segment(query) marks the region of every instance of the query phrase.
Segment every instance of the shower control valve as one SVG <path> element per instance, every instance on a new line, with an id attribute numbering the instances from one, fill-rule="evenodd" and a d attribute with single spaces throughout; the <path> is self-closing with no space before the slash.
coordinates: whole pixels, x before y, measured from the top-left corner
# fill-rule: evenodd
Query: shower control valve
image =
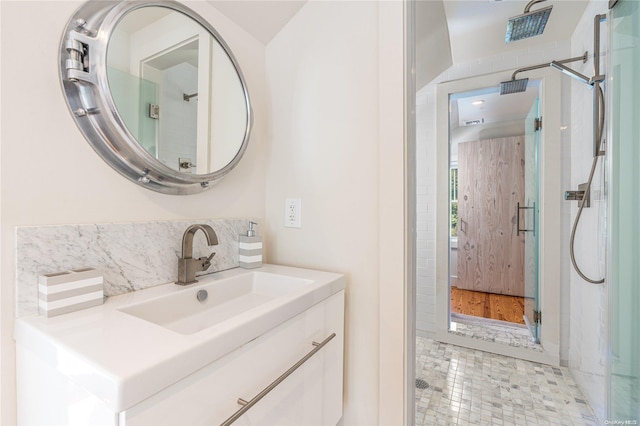
<path id="1" fill-rule="evenodd" d="M 587 183 L 582 184 L 578 185 L 578 191 L 565 191 L 564 199 L 570 201 L 579 201 L 579 202 L 583 201 L 585 209 L 586 208 L 590 207 L 590 197 L 587 191 Z"/>

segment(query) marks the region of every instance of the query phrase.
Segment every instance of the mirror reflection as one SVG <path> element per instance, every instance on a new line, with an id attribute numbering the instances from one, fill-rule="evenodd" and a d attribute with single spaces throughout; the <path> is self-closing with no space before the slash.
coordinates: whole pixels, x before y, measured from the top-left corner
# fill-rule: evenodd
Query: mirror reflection
<path id="1" fill-rule="evenodd" d="M 125 15 L 117 25 L 109 41 L 107 53 L 107 76 L 110 89 L 117 111 L 130 133 L 148 153 L 173 170 L 188 173 L 204 174 L 216 172 L 230 163 L 239 152 L 247 131 L 248 112 L 242 84 L 234 65 L 221 45 L 208 31 L 186 15 L 171 9 L 153 6 L 136 9 Z"/>

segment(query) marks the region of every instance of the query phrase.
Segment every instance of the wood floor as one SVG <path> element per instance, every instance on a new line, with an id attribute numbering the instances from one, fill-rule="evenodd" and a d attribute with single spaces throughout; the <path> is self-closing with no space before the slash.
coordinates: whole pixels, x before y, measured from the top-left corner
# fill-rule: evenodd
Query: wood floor
<path id="1" fill-rule="evenodd" d="M 523 316 L 524 314 L 524 298 L 504 295 L 480 292 L 460 289 L 451 286 L 451 312 L 510 322 L 524 324 Z"/>

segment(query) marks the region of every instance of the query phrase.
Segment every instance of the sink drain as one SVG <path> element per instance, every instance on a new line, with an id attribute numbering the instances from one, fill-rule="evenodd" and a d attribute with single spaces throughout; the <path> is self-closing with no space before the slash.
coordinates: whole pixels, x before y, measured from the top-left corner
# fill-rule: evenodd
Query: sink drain
<path id="1" fill-rule="evenodd" d="M 430 386 L 429 385 L 425 380 L 417 378 L 415 381 L 415 384 L 416 388 L 421 389 L 426 389 Z"/>
<path id="2" fill-rule="evenodd" d="M 205 302 L 208 297 L 208 292 L 205 290 L 199 290 L 197 294 L 197 300 L 200 302 Z"/>

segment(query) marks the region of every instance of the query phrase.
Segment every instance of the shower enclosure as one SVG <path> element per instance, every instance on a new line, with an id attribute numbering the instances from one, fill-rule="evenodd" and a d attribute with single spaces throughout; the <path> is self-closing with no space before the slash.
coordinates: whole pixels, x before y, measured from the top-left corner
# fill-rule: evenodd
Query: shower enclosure
<path id="1" fill-rule="evenodd" d="M 540 122 L 539 99 L 536 98 L 525 120 L 525 168 L 524 172 L 525 176 L 524 207 L 518 206 L 518 217 L 522 210 L 528 217 L 528 226 L 525 221 L 524 232 L 524 319 L 534 342 L 539 343 L 541 326 L 539 300 L 539 238 L 539 208 L 540 204 L 539 195 L 539 176 Z M 519 226 L 517 232 L 522 232 Z"/>
<path id="2" fill-rule="evenodd" d="M 610 232 L 608 256 L 609 318 L 609 364 L 608 373 L 609 389 L 608 418 L 612 421 L 631 421 L 640 422 L 640 265 L 638 261 L 640 257 L 640 143 L 640 82 L 638 78 L 640 71 L 640 2 L 633 0 L 619 0 L 611 12 L 611 77 L 609 81 L 609 101 L 613 108 L 610 115 L 611 124 L 608 165 L 610 170 L 609 191 L 609 226 Z"/>

